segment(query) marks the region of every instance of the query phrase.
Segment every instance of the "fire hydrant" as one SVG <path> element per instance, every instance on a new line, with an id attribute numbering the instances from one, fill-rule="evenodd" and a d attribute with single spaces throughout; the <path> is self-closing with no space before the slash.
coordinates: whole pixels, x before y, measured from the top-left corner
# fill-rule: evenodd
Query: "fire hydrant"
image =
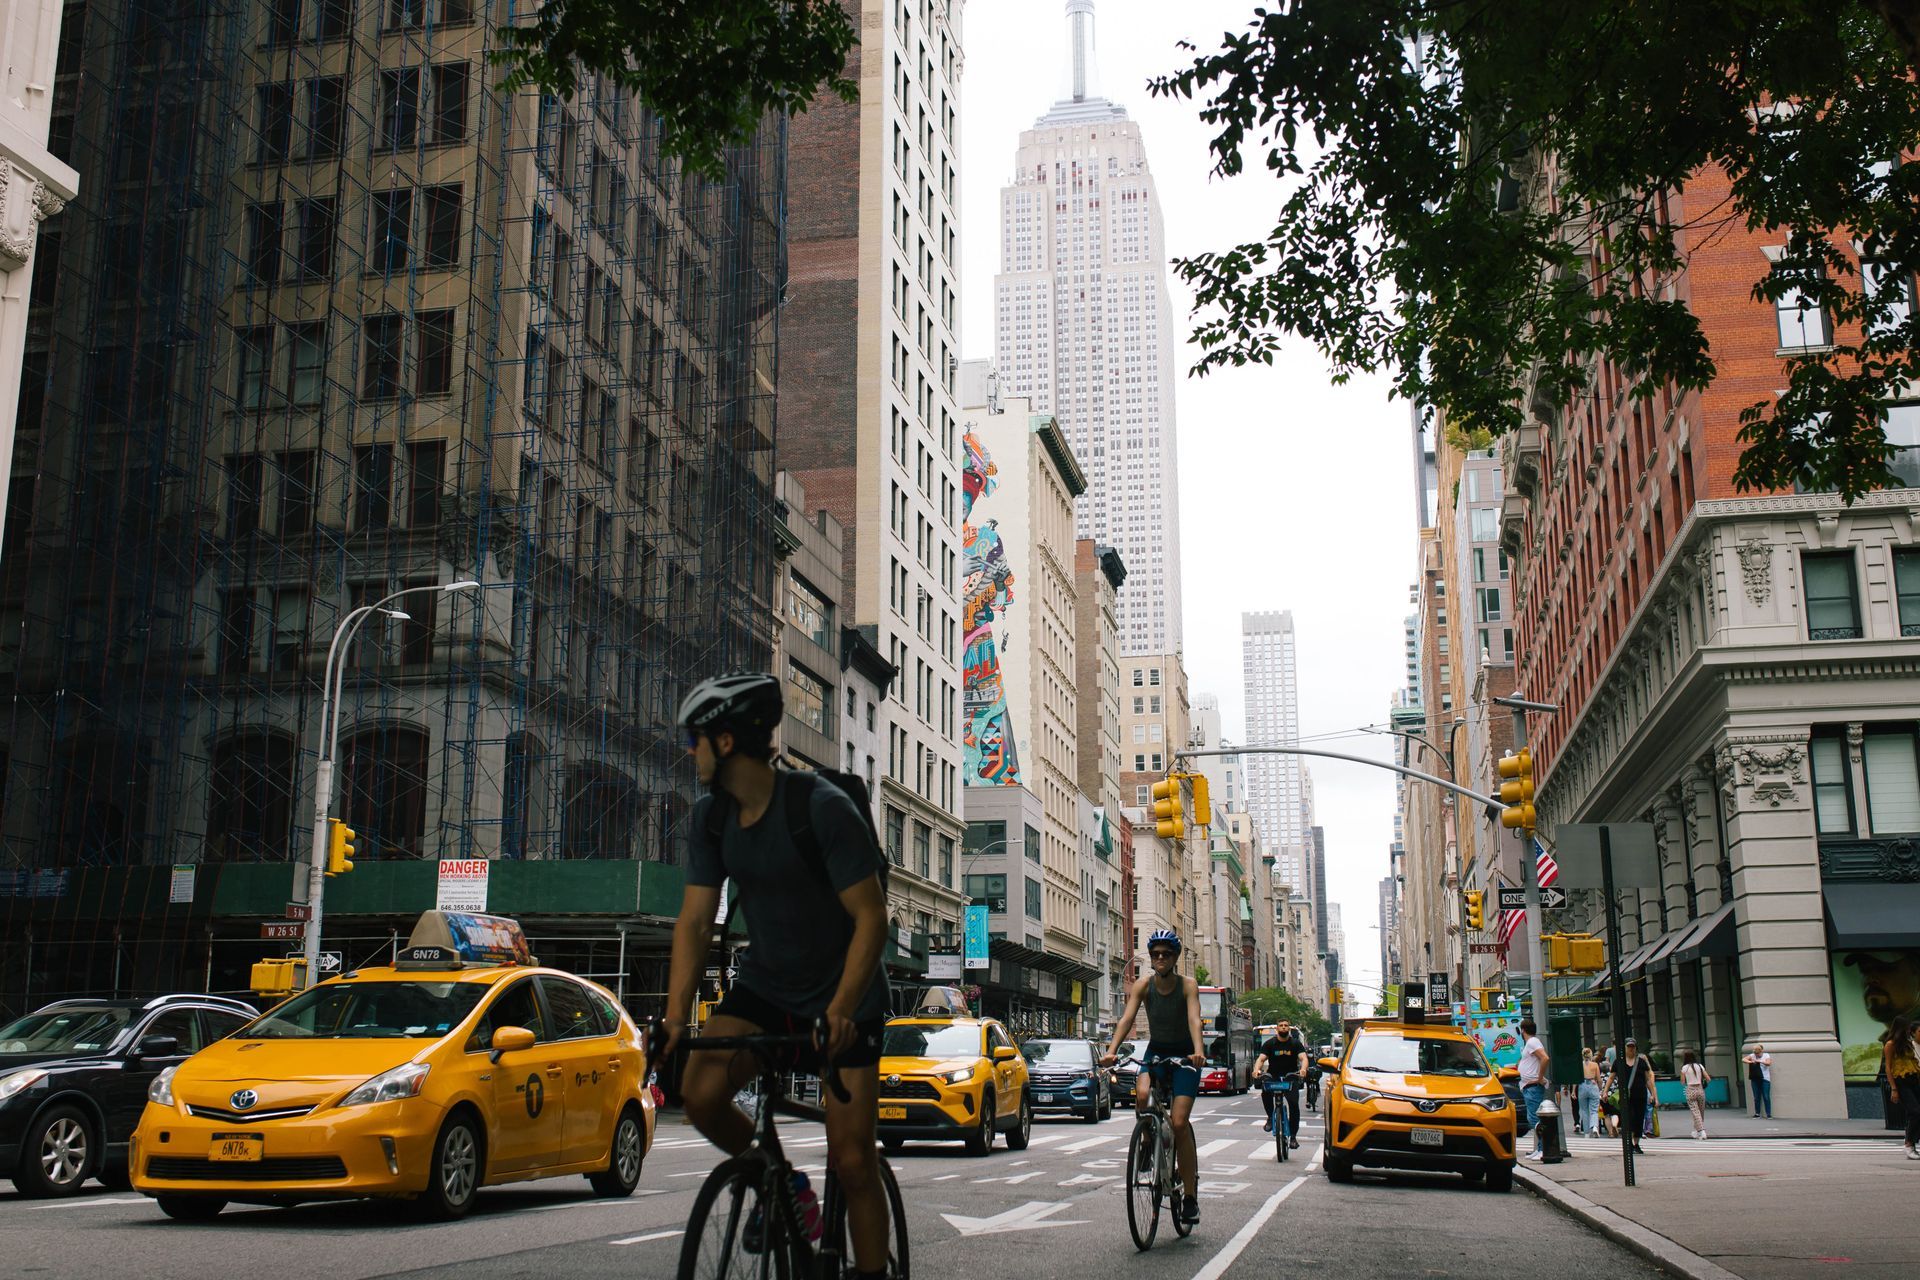
<path id="1" fill-rule="evenodd" d="M 1558 1104 L 1551 1097 L 1541 1102 L 1536 1110 L 1537 1137 L 1542 1153 L 1542 1163 L 1557 1163 L 1566 1159 L 1567 1155 L 1562 1138 L 1560 1122 L 1561 1113 Z"/>

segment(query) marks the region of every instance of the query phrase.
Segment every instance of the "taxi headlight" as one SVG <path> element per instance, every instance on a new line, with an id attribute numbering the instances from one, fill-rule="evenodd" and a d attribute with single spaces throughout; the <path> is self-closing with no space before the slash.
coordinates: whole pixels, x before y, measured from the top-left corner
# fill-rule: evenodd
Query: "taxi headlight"
<path id="1" fill-rule="evenodd" d="M 975 1074 L 975 1069 L 971 1066 L 942 1074 L 941 1079 L 950 1084 L 958 1084 L 971 1080 Z"/>
<path id="2" fill-rule="evenodd" d="M 45 1078 L 47 1074 L 46 1070 L 36 1068 L 16 1071 L 0 1076 L 0 1102 L 9 1099 Z"/>
<path id="3" fill-rule="evenodd" d="M 178 1068 L 175 1064 L 165 1068 L 151 1081 L 147 1093 L 148 1100 L 159 1105 L 170 1107 L 176 1105 L 171 1085 Z"/>
<path id="4" fill-rule="evenodd" d="M 1369 1089 L 1354 1085 L 1348 1084 L 1342 1086 L 1343 1095 L 1348 1101 L 1357 1102 L 1364 1102 L 1377 1099 L 1383 1096 L 1379 1091 Z"/>
<path id="5" fill-rule="evenodd" d="M 1505 1110 L 1509 1104 L 1509 1099 L 1503 1094 L 1477 1097 L 1471 1100 L 1490 1112 L 1497 1112 Z"/>
<path id="6" fill-rule="evenodd" d="M 409 1063 L 379 1074 L 352 1090 L 338 1105 L 344 1107 L 410 1098 L 418 1095 L 431 1066 L 425 1063 Z"/>

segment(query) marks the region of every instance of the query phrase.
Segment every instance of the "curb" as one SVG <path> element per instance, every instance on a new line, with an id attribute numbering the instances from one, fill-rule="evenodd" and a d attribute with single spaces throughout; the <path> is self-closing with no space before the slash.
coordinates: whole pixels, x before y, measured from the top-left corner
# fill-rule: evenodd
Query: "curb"
<path id="1" fill-rule="evenodd" d="M 1613 1211 L 1596 1204 L 1544 1175 L 1518 1165 L 1514 1175 L 1529 1191 L 1635 1253 L 1674 1274 L 1693 1280 L 1741 1280 L 1736 1274 L 1664 1236 Z"/>

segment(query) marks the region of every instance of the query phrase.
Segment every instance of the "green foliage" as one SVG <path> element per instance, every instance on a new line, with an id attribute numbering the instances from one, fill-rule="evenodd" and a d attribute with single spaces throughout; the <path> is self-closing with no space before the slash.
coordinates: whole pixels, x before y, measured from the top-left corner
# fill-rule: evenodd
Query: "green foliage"
<path id="1" fill-rule="evenodd" d="M 1400 993 L 1397 985 L 1391 985 L 1383 989 L 1382 998 L 1377 1002 L 1372 1015 L 1376 1017 L 1388 1018 L 1398 1016 Z"/>
<path id="2" fill-rule="evenodd" d="M 725 149 L 748 140 L 769 113 L 801 113 L 822 87 L 848 103 L 857 99 L 857 84 L 845 74 L 848 52 L 859 42 L 854 24 L 839 0 L 724 0 L 718 3 L 687 3 L 683 0 L 549 0 L 525 22 L 498 30 L 504 47 L 491 56 L 510 91 L 533 85 L 559 97 L 572 97 L 580 72 L 596 73 L 636 93 L 659 116 L 662 151 L 712 179 L 723 177 Z"/>
<path id="3" fill-rule="evenodd" d="M 1293 1 L 1256 9 L 1252 24 L 1185 68 L 1151 83 L 1153 93 L 1200 100 L 1221 177 L 1259 166 L 1282 183 L 1279 219 L 1264 239 L 1178 260 L 1176 270 L 1196 290 L 1201 371 L 1272 360 L 1283 333 L 1309 338 L 1331 359 L 1338 380 L 1379 371 L 1424 409 L 1499 435 L 1592 393 L 1597 356 L 1622 369 L 1633 397 L 1707 385 L 1717 369 L 1699 320 L 1663 286 L 1683 265 L 1683 249 L 1733 225 L 1764 231 L 1787 250 L 1777 264 L 1755 263 L 1754 299 L 1770 303 L 1802 288 L 1841 325 L 1864 322 L 1867 336 L 1789 355 L 1785 394 L 1744 411 L 1740 487 L 1836 490 L 1847 500 L 1893 482 L 1879 414 L 1919 370 L 1920 310 L 1866 290 L 1829 229 L 1840 227 L 1898 275 L 1920 268 L 1920 166 L 1886 168 L 1883 162 L 1920 147 L 1920 88 L 1912 77 L 1920 0 L 1512 0 L 1495 6 L 1444 0 Z M 1694 172 L 1716 164 L 1731 178 L 1729 203 L 1673 211 L 1670 196 Z M 1775 102 L 1809 104 L 1756 128 Z"/>
<path id="4" fill-rule="evenodd" d="M 1309 1046 L 1316 1046 L 1331 1041 L 1331 1025 L 1326 1015 L 1279 987 L 1266 987 L 1250 991 L 1240 998 L 1240 1003 L 1250 1010 L 1256 1025 L 1272 1024 L 1284 1018 L 1300 1029 Z"/>
<path id="5" fill-rule="evenodd" d="M 1207 985 L 1210 977 L 1210 972 L 1206 965 L 1202 964 L 1197 964 L 1195 970 L 1196 980 L 1199 985 Z"/>

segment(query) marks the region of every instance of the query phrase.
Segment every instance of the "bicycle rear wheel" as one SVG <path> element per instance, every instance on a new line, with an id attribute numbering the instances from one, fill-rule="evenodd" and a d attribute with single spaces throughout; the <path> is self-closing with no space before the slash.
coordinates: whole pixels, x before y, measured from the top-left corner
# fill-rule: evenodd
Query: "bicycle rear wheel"
<path id="1" fill-rule="evenodd" d="M 885 1192 L 889 1215 L 887 1270 L 888 1280 L 910 1280 L 910 1252 L 904 1202 L 896 1177 L 887 1161 L 882 1157 L 878 1162 L 878 1173 Z M 846 1231 L 841 1252 L 843 1280 L 850 1280 L 858 1273 L 849 1226 Z"/>
<path id="2" fill-rule="evenodd" d="M 1274 1098 L 1274 1132 L 1276 1139 L 1277 1162 L 1286 1162 L 1289 1158 L 1288 1110 L 1284 1092 L 1276 1092 Z"/>
<path id="3" fill-rule="evenodd" d="M 1129 1144 L 1126 1177 L 1129 1227 L 1137 1249 L 1143 1251 L 1151 1247 L 1157 1231 L 1161 1202 L 1161 1189 L 1156 1127 L 1150 1119 L 1144 1118 L 1137 1122 Z"/>
<path id="4" fill-rule="evenodd" d="M 677 1271 L 678 1280 L 792 1280 L 797 1273 L 785 1233 L 784 1213 L 765 1197 L 767 1161 L 752 1154 L 730 1159 L 718 1166 L 703 1184 L 690 1212 Z M 749 1241 L 749 1226 L 757 1218 L 758 1241 Z"/>

